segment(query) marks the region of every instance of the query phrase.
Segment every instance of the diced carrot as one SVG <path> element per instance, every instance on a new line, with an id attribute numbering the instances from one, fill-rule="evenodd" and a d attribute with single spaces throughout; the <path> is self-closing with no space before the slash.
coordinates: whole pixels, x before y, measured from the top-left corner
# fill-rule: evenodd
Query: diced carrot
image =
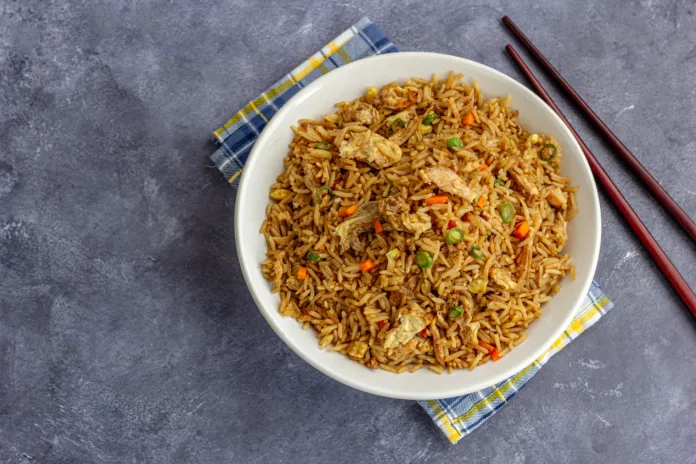
<path id="1" fill-rule="evenodd" d="M 425 199 L 425 204 L 429 206 L 431 205 L 440 204 L 446 204 L 448 201 L 448 197 L 443 194 L 439 194 Z"/>
<path id="2" fill-rule="evenodd" d="M 346 217 L 347 217 L 355 213 L 358 207 L 358 205 L 356 204 L 348 207 L 343 207 L 339 209 L 339 216 Z"/>
<path id="3" fill-rule="evenodd" d="M 299 267 L 297 275 L 297 278 L 300 280 L 304 280 L 307 276 L 307 268 L 305 267 Z"/>
<path id="4" fill-rule="evenodd" d="M 463 125 L 471 125 L 475 123 L 475 119 L 472 111 L 470 110 L 468 110 L 463 120 Z"/>
<path id="5" fill-rule="evenodd" d="M 386 324 L 386 322 L 384 321 L 380 321 L 379 320 L 378 325 L 380 329 L 383 328 Z"/>
<path id="6" fill-rule="evenodd" d="M 481 346 L 487 350 L 490 355 L 496 348 L 493 346 L 481 340 L 479 340 L 478 343 L 479 346 Z"/>
<path id="7" fill-rule="evenodd" d="M 454 220 L 449 220 L 447 228 L 448 228 L 448 230 L 453 228 L 456 227 L 456 224 Z"/>
<path id="8" fill-rule="evenodd" d="M 361 262 L 360 267 L 361 271 L 364 272 L 368 272 L 373 269 L 375 265 L 371 259 L 366 259 L 365 261 Z"/>
<path id="9" fill-rule="evenodd" d="M 427 338 L 427 329 L 424 328 L 420 333 L 421 336 L 425 338 Z"/>
<path id="10" fill-rule="evenodd" d="M 484 163 L 479 167 L 479 171 L 483 171 L 487 169 L 488 169 L 489 166 L 485 163 Z"/>
<path id="11" fill-rule="evenodd" d="M 491 355 L 491 359 L 495 362 L 502 358 L 501 357 L 500 351 L 496 348 L 489 354 Z"/>
<path id="12" fill-rule="evenodd" d="M 381 233 L 383 230 L 383 228 L 381 224 L 379 218 L 375 219 L 373 224 L 376 233 Z"/>
<path id="13" fill-rule="evenodd" d="M 481 196 L 478 198 L 477 205 L 480 209 L 481 208 L 485 205 L 486 201 L 486 197 L 485 196 Z"/>
<path id="14" fill-rule="evenodd" d="M 530 229 L 528 224 L 527 221 L 522 221 L 516 228 L 513 232 L 513 235 L 518 238 L 522 239 L 529 233 Z"/>

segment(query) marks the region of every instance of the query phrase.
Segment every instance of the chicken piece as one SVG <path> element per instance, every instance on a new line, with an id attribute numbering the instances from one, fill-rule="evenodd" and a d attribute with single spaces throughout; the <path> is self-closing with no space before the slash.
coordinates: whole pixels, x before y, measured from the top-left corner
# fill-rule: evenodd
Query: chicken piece
<path id="1" fill-rule="evenodd" d="M 505 269 L 495 268 L 491 270 L 490 275 L 491 279 L 502 288 L 505 290 L 513 290 L 517 287 L 517 283 L 513 280 L 511 274 L 509 270 Z"/>
<path id="2" fill-rule="evenodd" d="M 410 353 L 415 350 L 420 342 L 417 337 L 413 337 L 410 341 L 399 347 L 394 350 L 393 355 L 398 357 L 403 356 Z"/>
<path id="3" fill-rule="evenodd" d="M 424 311 L 417 303 L 413 302 L 400 310 L 398 318 L 398 327 L 388 331 L 385 339 L 384 346 L 385 349 L 395 348 L 406 344 L 417 334 L 423 330 L 432 320 L 433 316 L 429 313 Z"/>
<path id="4" fill-rule="evenodd" d="M 389 292 L 389 301 L 392 307 L 399 307 L 405 305 L 407 301 L 415 298 L 415 293 L 408 288 L 404 286 L 400 286 L 398 290 Z"/>
<path id="5" fill-rule="evenodd" d="M 518 173 L 514 171 L 510 171 L 509 174 L 522 189 L 526 192 L 528 197 L 536 197 L 539 193 L 538 189 L 531 181 L 526 175 Z"/>
<path id="6" fill-rule="evenodd" d="M 460 332 L 460 336 L 462 340 L 463 346 L 468 346 L 473 345 L 473 343 L 477 338 L 477 333 L 480 327 L 480 322 L 467 323 L 469 324 L 462 325 Z"/>
<path id="7" fill-rule="evenodd" d="M 532 254 L 532 244 L 530 241 L 520 252 L 516 259 L 518 265 L 523 266 L 523 270 L 521 276 L 521 281 L 524 282 L 528 279 L 531 268 Z"/>
<path id="8" fill-rule="evenodd" d="M 273 265 L 273 269 L 274 277 L 272 281 L 276 289 L 280 289 L 284 270 L 283 262 L 285 257 L 285 251 L 280 251 L 277 256 L 275 261 Z"/>
<path id="9" fill-rule="evenodd" d="M 376 201 L 360 205 L 355 212 L 336 227 L 334 233 L 340 237 L 340 243 L 343 253 L 349 248 L 351 248 L 358 252 L 364 251 L 364 244 L 359 240 L 359 235 L 373 228 L 374 220 L 379 217 L 379 205 Z"/>
<path id="10" fill-rule="evenodd" d="M 382 102 L 383 106 L 390 109 L 401 110 L 406 108 L 412 104 L 412 100 L 408 90 L 398 86 L 394 86 L 388 88 L 382 89 L 379 95 L 380 101 Z"/>
<path id="11" fill-rule="evenodd" d="M 549 204 L 555 207 L 560 208 L 564 207 L 567 203 L 568 199 L 567 194 L 558 187 L 553 187 L 549 192 L 546 198 Z"/>
<path id="12" fill-rule="evenodd" d="M 428 183 L 434 183 L 439 189 L 451 194 L 459 196 L 467 201 L 472 202 L 477 197 L 476 193 L 469 188 L 458 174 L 449 168 L 434 166 L 420 171 L 420 175 L 423 180 Z"/>
<path id="13" fill-rule="evenodd" d="M 359 358 L 357 359 L 362 359 L 367 351 L 368 347 L 367 343 L 360 341 L 354 341 L 349 344 L 347 348 L 347 354 L 352 357 Z"/>
<path id="14" fill-rule="evenodd" d="M 365 162 L 375 169 L 381 169 L 389 166 L 399 161 L 402 156 L 401 148 L 395 143 L 390 141 L 378 134 L 368 131 L 355 133 L 349 140 L 342 142 L 339 148 L 339 156 L 345 159 L 352 159 Z"/>
<path id="15" fill-rule="evenodd" d="M 357 122 L 366 126 L 370 126 L 380 120 L 380 116 L 378 110 L 368 103 L 358 102 L 352 105 L 344 107 L 342 114 L 345 122 Z"/>
<path id="16" fill-rule="evenodd" d="M 285 286 L 290 290 L 295 291 L 299 290 L 302 284 L 303 283 L 294 276 L 291 276 L 286 279 Z"/>
<path id="17" fill-rule="evenodd" d="M 393 196 L 379 201 L 379 209 L 382 216 L 385 221 L 396 230 L 409 232 L 414 234 L 417 239 L 423 232 L 432 229 L 431 217 L 424 213 L 409 213 L 410 209 L 409 205 L 400 197 Z"/>
<path id="18" fill-rule="evenodd" d="M 390 136 L 388 140 L 400 146 L 406 142 L 415 132 L 420 124 L 420 121 L 414 119 L 407 127 L 400 130 L 391 136 Z"/>

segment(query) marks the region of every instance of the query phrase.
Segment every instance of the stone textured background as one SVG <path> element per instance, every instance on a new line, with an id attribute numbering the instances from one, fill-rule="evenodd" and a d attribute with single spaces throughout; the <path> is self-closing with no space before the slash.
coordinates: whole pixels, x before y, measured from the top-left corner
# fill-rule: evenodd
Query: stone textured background
<path id="1" fill-rule="evenodd" d="M 415 402 L 382 399 L 344 387 L 307 366 L 274 335 L 253 304 L 237 263 L 232 226 L 235 195 L 206 158 L 211 152 L 210 133 L 243 104 L 365 14 L 378 23 L 401 49 L 443 52 L 477 60 L 523 80 L 502 49 L 512 39 L 500 23 L 501 14 L 510 14 L 692 217 L 696 217 L 696 25 L 694 1 L 490 1 L 489 6 L 456 0 L 274 1 L 236 0 L 66 1 L 0 0 L 0 463 L 190 462 L 275 463 L 416 463 L 491 462 L 495 463 L 672 462 L 695 463 L 696 324 L 603 194 L 603 246 L 597 278 L 617 306 L 604 320 L 554 358 L 505 409 L 456 446 L 450 446 Z M 696 285 L 696 247 L 648 196 L 586 124 L 577 122 L 585 139 L 691 285 Z M 574 123 L 577 115 L 563 102 Z"/>

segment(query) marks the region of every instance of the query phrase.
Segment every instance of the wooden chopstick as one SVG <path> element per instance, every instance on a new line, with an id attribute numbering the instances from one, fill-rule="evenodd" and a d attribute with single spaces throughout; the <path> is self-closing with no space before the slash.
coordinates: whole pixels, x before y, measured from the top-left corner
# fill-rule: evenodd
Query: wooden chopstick
<path id="1" fill-rule="evenodd" d="M 637 175 L 660 204 L 683 228 L 691 237 L 696 242 L 696 224 L 680 206 L 674 200 L 659 183 L 610 129 L 543 55 L 508 16 L 503 16 L 502 21 L 519 40 L 524 46 L 539 62 L 544 69 L 556 80 L 559 85 L 595 126 L 633 172 Z"/>
<path id="2" fill-rule="evenodd" d="M 506 49 L 528 80 L 536 92 L 558 115 L 565 123 L 571 131 L 582 149 L 594 175 L 638 237 L 641 242 L 646 248 L 673 287 L 696 318 L 696 296 L 680 273 L 664 252 L 606 172 L 593 155 L 589 149 L 529 68 L 511 45 L 507 45 Z"/>

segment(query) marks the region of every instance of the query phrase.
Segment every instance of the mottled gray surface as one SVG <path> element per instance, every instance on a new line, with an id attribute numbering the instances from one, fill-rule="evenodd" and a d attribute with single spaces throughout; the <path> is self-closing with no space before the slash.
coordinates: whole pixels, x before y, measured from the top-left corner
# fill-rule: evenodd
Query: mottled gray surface
<path id="1" fill-rule="evenodd" d="M 210 133 L 234 111 L 366 13 L 404 50 L 421 50 L 463 55 L 522 79 L 501 48 L 511 39 L 499 22 L 502 12 L 510 14 L 615 130 L 691 216 L 696 218 L 696 85 L 696 6 L 693 1 L 605 2 L 493 1 L 489 7 L 460 1 L 410 1 L 398 0 L 273 2 L 205 0 L 89 1 L 0 0 L 0 462 L 82 462 L 390 463 L 685 462 L 694 463 L 696 358 L 696 325 L 608 201 L 602 195 L 603 241 L 598 278 L 618 306 L 605 319 L 552 360 L 506 408 L 458 445 L 451 447 L 416 403 L 379 398 L 344 387 L 307 366 L 276 337 L 256 309 L 239 271 L 232 228 L 234 194 L 208 161 Z M 585 139 L 691 285 L 696 284 L 696 248 L 616 160 L 591 130 L 580 122 Z"/>

